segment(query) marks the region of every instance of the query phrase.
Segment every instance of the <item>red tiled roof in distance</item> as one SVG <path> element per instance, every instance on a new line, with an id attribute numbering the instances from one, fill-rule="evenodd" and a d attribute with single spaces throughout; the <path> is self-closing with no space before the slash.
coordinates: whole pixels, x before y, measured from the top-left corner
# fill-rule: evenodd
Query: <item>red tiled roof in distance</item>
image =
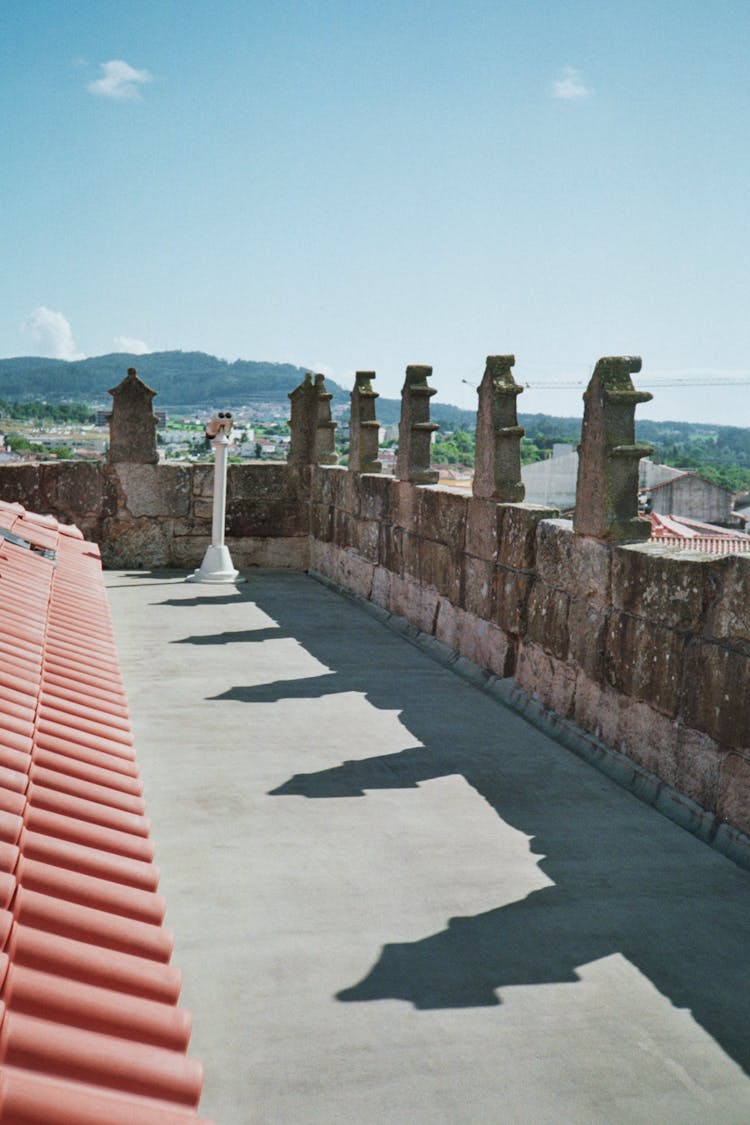
<path id="1" fill-rule="evenodd" d="M 129 719 L 97 548 L 74 529 L 0 501 L 0 1123 L 48 1125 L 184 1125 L 205 1120 L 197 1115 L 203 1068 L 186 1054 L 191 1024 L 189 1014 L 178 1007 L 181 974 L 169 964 L 174 937 L 163 925 L 164 911 Z"/>

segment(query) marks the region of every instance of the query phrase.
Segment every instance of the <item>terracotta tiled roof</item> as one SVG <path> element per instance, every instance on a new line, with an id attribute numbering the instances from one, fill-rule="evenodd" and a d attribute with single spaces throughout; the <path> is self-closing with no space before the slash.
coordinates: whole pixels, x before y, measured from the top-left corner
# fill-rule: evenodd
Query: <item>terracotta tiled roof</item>
<path id="1" fill-rule="evenodd" d="M 157 891 L 158 879 L 101 569 L 98 549 L 73 528 L 0 501 L 0 1122 L 72 1125 L 177 1125 L 204 1121 L 196 1113 L 202 1085 L 202 1066 L 185 1055 L 191 1026 L 189 1014 L 177 1006 L 181 974 L 169 964 L 174 937 L 162 924 L 166 905 Z"/>
<path id="2" fill-rule="evenodd" d="M 750 536 L 740 532 L 684 517 L 670 516 L 649 512 L 648 518 L 652 526 L 651 539 L 666 546 L 678 547 L 710 554 L 750 553 Z"/>

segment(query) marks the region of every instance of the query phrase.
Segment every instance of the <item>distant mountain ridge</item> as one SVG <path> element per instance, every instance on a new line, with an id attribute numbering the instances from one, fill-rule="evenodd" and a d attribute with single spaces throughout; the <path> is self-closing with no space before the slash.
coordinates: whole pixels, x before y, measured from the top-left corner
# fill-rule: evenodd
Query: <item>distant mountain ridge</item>
<path id="1" fill-rule="evenodd" d="M 136 367 L 140 377 L 158 393 L 157 406 L 221 406 L 236 407 L 249 402 L 286 402 L 287 396 L 302 380 L 308 368 L 282 363 L 237 360 L 232 362 L 201 352 L 166 351 L 139 355 L 115 353 L 73 361 L 39 357 L 19 357 L 0 359 L 0 399 L 17 400 L 75 401 L 111 403 L 107 392 L 124 378 L 129 367 Z M 454 426 L 474 426 L 475 413 L 449 404 L 433 403 L 433 415 Z M 378 417 L 385 425 L 398 423 L 400 413 L 400 399 L 379 398 Z M 348 405 L 350 390 L 327 378 L 326 385 L 333 395 L 335 404 Z"/>
<path id="2" fill-rule="evenodd" d="M 200 352 L 167 351 L 141 355 L 115 353 L 73 361 L 35 357 L 18 357 L 0 360 L 0 397 L 8 399 L 45 399 L 52 402 L 67 399 L 109 402 L 107 392 L 124 378 L 129 367 L 136 367 L 140 376 L 159 394 L 159 406 L 197 404 L 218 402 L 236 406 L 242 399 L 268 396 L 268 401 L 284 398 L 304 377 L 305 369 L 293 365 L 239 360 L 231 362 Z"/>
<path id="3" fill-rule="evenodd" d="M 107 391 L 123 380 L 129 367 L 135 367 L 144 381 L 158 393 L 157 407 L 237 407 L 247 403 L 276 402 L 287 405 L 287 396 L 302 380 L 308 368 L 282 363 L 237 360 L 232 362 L 201 352 L 168 351 L 139 355 L 116 353 L 74 361 L 31 356 L 0 359 L 0 400 L 45 400 L 51 403 L 66 401 L 111 404 Z M 658 447 L 658 455 L 676 457 L 680 443 L 702 439 L 719 443 L 726 459 L 741 465 L 750 465 L 750 429 L 719 426 L 704 423 L 662 422 L 637 419 L 636 428 L 638 439 L 649 441 Z M 541 414 L 519 414 L 518 422 L 531 434 L 545 433 L 551 440 L 578 443 L 582 419 Z M 431 416 L 445 429 L 475 429 L 476 412 L 432 399 Z M 400 399 L 378 398 L 377 419 L 386 426 L 399 423 Z M 346 411 L 351 389 L 326 378 L 326 385 L 334 397 L 334 405 Z"/>

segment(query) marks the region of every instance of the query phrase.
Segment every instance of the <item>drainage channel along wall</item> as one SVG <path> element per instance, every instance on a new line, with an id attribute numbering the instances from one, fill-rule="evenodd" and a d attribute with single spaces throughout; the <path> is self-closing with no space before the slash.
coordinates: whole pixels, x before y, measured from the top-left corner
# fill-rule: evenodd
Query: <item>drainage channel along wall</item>
<path id="1" fill-rule="evenodd" d="M 74 529 L 0 501 L 0 1122 L 57 1125 L 185 1125 L 205 1120 L 196 1114 L 203 1081 L 201 1064 L 186 1055 L 191 1028 L 190 1014 L 177 1006 L 181 975 L 170 963 L 174 936 L 163 925 L 165 910 L 142 793 L 97 548 Z"/>
<path id="2" fill-rule="evenodd" d="M 718 558 L 672 552 L 654 543 L 619 546 L 574 533 L 572 524 L 548 509 L 479 499 L 457 491 L 320 466 L 315 469 L 312 494 L 311 568 L 335 583 L 415 625 L 496 676 L 509 677 L 550 711 L 622 753 L 712 814 L 704 833 L 726 832 L 723 822 L 750 834 L 750 559 L 738 556 Z"/>

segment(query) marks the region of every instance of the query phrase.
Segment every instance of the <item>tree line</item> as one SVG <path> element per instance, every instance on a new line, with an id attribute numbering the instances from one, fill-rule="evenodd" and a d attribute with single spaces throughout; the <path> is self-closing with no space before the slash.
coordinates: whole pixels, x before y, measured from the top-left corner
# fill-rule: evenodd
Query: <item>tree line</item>
<path id="1" fill-rule="evenodd" d="M 636 439 L 653 447 L 652 460 L 695 473 L 736 493 L 750 489 L 750 429 L 699 423 L 663 422 L 644 420 L 636 423 Z M 577 449 L 581 435 L 581 420 L 540 414 L 522 415 L 517 419 L 526 432 L 521 441 L 521 464 L 533 463 L 550 457 L 555 444 L 568 444 Z M 475 459 L 475 431 L 466 427 L 454 428 L 443 418 L 433 448 L 433 459 L 436 464 L 452 464 L 473 467 Z"/>
<path id="2" fill-rule="evenodd" d="M 52 403 L 37 400 L 23 401 L 0 399 L 0 418 L 33 422 L 48 422 L 86 424 L 92 424 L 95 420 L 95 414 L 91 407 L 83 403 Z"/>

